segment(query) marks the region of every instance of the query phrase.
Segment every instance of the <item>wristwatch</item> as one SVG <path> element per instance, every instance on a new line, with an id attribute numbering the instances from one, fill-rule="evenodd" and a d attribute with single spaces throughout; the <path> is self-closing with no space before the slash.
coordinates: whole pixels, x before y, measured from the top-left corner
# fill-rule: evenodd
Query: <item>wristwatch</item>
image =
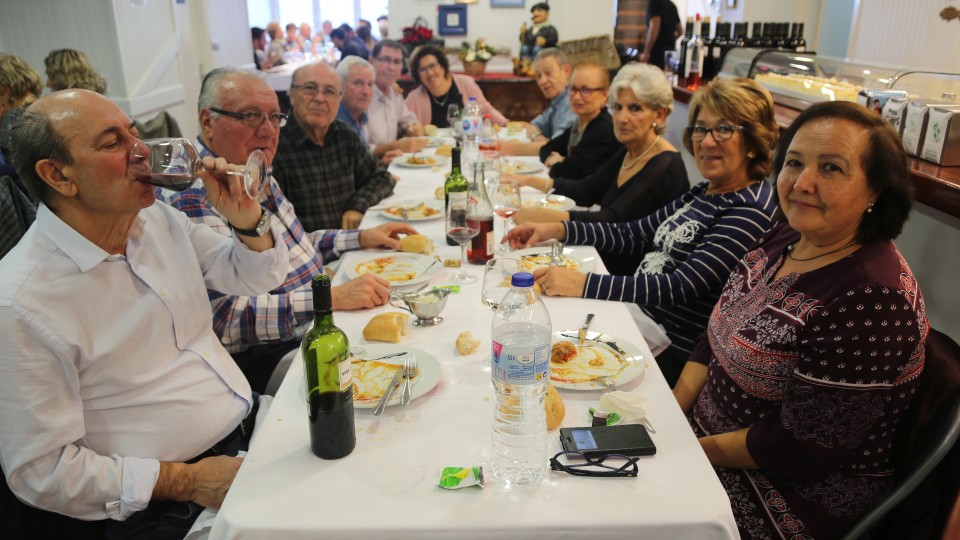
<path id="1" fill-rule="evenodd" d="M 270 229 L 270 214 L 264 209 L 262 209 L 262 217 L 253 229 L 242 229 L 235 227 L 231 222 L 230 227 L 236 234 L 249 237 L 263 237 Z"/>

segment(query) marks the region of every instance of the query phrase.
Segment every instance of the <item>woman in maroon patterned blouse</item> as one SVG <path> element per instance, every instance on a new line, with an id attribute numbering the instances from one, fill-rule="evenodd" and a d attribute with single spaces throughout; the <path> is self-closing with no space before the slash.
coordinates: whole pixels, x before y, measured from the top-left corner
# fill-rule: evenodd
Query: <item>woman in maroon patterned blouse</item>
<path id="1" fill-rule="evenodd" d="M 924 344 L 928 329 L 922 296 L 911 270 L 892 241 L 899 234 L 911 208 L 906 159 L 897 133 L 874 112 L 853 103 L 828 102 L 814 105 L 801 114 L 784 135 L 776 159 L 778 197 L 788 223 L 773 229 L 740 263 L 729 278 L 709 322 L 674 391 L 729 495 L 743 538 L 836 538 L 892 487 L 892 437 L 915 392 L 924 363 Z"/>

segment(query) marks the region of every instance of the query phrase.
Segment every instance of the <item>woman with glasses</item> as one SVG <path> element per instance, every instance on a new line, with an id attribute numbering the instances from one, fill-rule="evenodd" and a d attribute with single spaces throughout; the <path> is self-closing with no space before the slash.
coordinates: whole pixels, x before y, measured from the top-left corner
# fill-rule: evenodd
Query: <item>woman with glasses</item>
<path id="1" fill-rule="evenodd" d="M 411 56 L 409 63 L 410 75 L 419 86 L 411 91 L 406 98 L 405 103 L 423 125 L 431 124 L 441 128 L 450 127 L 447 118 L 449 105 L 456 104 L 463 106 L 472 96 L 480 104 L 482 114 L 490 114 L 493 122 L 501 127 L 507 123 L 507 119 L 487 101 L 478 85 L 470 76 L 463 74 L 453 74 L 449 72 L 449 63 L 445 53 L 438 47 L 431 45 L 424 45 L 416 49 Z"/>
<path id="2" fill-rule="evenodd" d="M 631 257 L 640 265 L 635 275 L 592 274 L 559 267 L 536 270 L 534 274 L 544 293 L 553 296 L 576 296 L 634 303 L 665 330 L 673 344 L 656 358 L 667 382 L 673 387 L 699 335 L 705 330 L 708 317 L 728 276 L 740 259 L 773 224 L 777 206 L 774 190 L 764 180 L 771 172 L 772 153 L 779 131 L 770 94 L 752 79 L 720 79 L 700 88 L 689 103 L 689 123 L 683 145 L 694 154 L 700 174 L 706 179 L 652 214 L 627 223 L 597 223 L 578 221 L 518 225 L 506 235 L 513 248 L 529 247 L 548 239 L 595 246 L 600 251 Z"/>

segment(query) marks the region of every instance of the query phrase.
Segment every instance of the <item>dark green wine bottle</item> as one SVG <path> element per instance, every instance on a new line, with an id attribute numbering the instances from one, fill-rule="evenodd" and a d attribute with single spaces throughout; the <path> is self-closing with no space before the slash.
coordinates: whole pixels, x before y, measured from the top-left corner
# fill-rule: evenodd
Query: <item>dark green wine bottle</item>
<path id="1" fill-rule="evenodd" d="M 461 147 L 454 147 L 451 152 L 451 172 L 447 177 L 444 183 L 445 205 L 445 211 L 449 211 L 449 204 L 451 199 L 457 200 L 458 199 L 466 200 L 469 186 L 468 180 L 461 172 Z M 459 243 L 447 236 L 446 241 L 448 245 L 459 246 Z"/>
<path id="2" fill-rule="evenodd" d="M 315 276 L 312 281 L 314 324 L 304 337 L 301 348 L 304 364 L 312 451 L 319 457 L 325 459 L 338 459 L 351 453 L 356 445 L 351 364 L 348 338 L 333 322 L 330 278 L 323 274 Z"/>

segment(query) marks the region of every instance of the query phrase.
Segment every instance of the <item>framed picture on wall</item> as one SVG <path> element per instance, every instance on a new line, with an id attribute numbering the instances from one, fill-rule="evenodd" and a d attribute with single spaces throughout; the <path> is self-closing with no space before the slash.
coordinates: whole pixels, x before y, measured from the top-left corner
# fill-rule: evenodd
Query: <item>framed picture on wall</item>
<path id="1" fill-rule="evenodd" d="M 442 36 L 462 36 L 467 34 L 467 5 L 438 5 L 438 34 Z"/>
<path id="2" fill-rule="evenodd" d="M 515 8 L 517 7 L 521 8 L 525 7 L 525 0 L 490 0 L 491 7 L 511 7 Z"/>

